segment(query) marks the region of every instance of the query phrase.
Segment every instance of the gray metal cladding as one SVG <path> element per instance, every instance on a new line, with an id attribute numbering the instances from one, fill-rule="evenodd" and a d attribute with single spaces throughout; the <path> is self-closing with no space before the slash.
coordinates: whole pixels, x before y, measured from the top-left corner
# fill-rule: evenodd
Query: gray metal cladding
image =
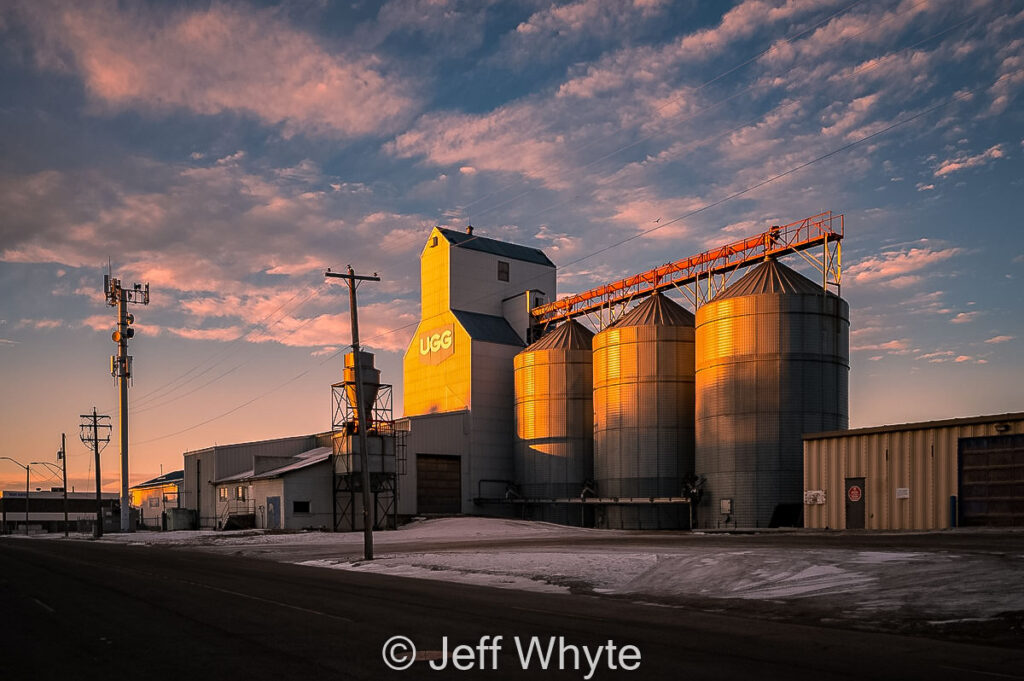
<path id="1" fill-rule="evenodd" d="M 694 316 L 659 293 L 648 298 L 617 322 L 594 337 L 594 475 L 600 497 L 663 497 L 680 495 L 682 476 L 694 470 Z M 681 526 L 679 509 L 647 506 L 608 506 L 599 518 L 600 525 L 630 529 L 677 528 Z"/>
<path id="2" fill-rule="evenodd" d="M 593 380 L 591 339 L 593 334 L 577 322 L 570 320 L 525 349 L 514 357 L 516 433 L 514 464 L 516 478 L 523 496 L 530 498 L 556 498 L 579 497 L 585 482 L 593 476 Z M 558 522 L 572 522 L 580 516 L 562 506 L 543 509 L 542 519 Z"/>
<path id="3" fill-rule="evenodd" d="M 698 526 L 767 527 L 778 504 L 802 504 L 802 434 L 847 428 L 848 424 L 849 314 L 847 303 L 789 268 L 770 260 L 755 268 L 698 311 L 696 318 L 696 473 L 706 476 L 705 497 L 698 514 Z M 720 500 L 732 499 L 732 513 L 721 514 Z"/>

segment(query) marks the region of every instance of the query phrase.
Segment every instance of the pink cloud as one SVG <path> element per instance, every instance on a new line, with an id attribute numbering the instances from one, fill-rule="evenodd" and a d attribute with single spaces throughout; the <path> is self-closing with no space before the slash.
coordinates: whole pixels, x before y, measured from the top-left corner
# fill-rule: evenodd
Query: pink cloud
<path id="1" fill-rule="evenodd" d="M 185 328 L 168 328 L 167 331 L 172 334 L 180 337 L 192 340 L 202 340 L 233 341 L 240 337 L 243 330 L 239 327 L 233 325 L 232 327 L 214 328 L 205 328 L 207 329 L 189 327 Z"/>
<path id="2" fill-rule="evenodd" d="M 96 331 L 103 331 L 112 330 L 116 324 L 116 321 L 112 315 L 108 314 L 90 315 L 81 321 L 81 325 Z"/>
<path id="3" fill-rule="evenodd" d="M 507 65 L 530 61 L 543 61 L 582 42 L 593 40 L 627 42 L 655 16 L 661 14 L 669 4 L 668 0 L 578 0 L 561 4 L 538 5 L 540 9 L 518 25 L 515 30 L 502 38 L 502 49 L 493 59 Z"/>
<path id="4" fill-rule="evenodd" d="M 678 44 L 678 54 L 680 58 L 689 59 L 705 58 L 729 45 L 733 41 L 747 37 L 766 26 L 794 18 L 803 13 L 819 9 L 828 3 L 806 3 L 791 1 L 780 4 L 763 0 L 748 0 L 727 11 L 716 27 L 698 31 L 683 38 Z"/>
<path id="5" fill-rule="evenodd" d="M 955 355 L 956 353 L 952 351 L 936 351 L 934 352 L 928 353 L 916 356 L 916 359 L 933 361 L 934 360 L 945 361 L 945 359 Z"/>
<path id="6" fill-rule="evenodd" d="M 638 84 L 654 87 L 665 82 L 683 65 L 713 57 L 734 42 L 748 38 L 758 31 L 821 9 L 824 3 L 808 3 L 791 1 L 780 3 L 763 0 L 747 0 L 727 11 L 717 26 L 696 31 L 666 46 L 655 48 L 644 46 L 624 48 L 601 59 L 559 86 L 558 97 L 593 98 L 608 92 Z"/>
<path id="7" fill-rule="evenodd" d="M 326 51 L 313 37 L 284 22 L 279 12 L 215 4 L 207 9 L 166 12 L 122 11 L 110 4 L 33 5 L 29 15 L 38 35 L 37 59 L 43 67 L 62 67 L 80 74 L 91 97 L 113 109 L 138 108 L 161 111 L 183 108 L 199 114 L 215 115 L 227 111 L 243 112 L 271 125 L 283 125 L 286 135 L 299 132 L 339 137 L 359 136 L 388 130 L 410 115 L 416 106 L 410 84 L 384 74 L 383 64 L 375 57 L 347 57 Z"/>
<path id="8" fill-rule="evenodd" d="M 668 224 L 673 218 L 692 211 L 703 206 L 704 202 L 694 197 L 665 198 L 659 196 L 650 186 L 630 191 L 616 190 L 597 194 L 599 198 L 604 199 L 613 206 L 612 220 L 630 227 L 637 232 L 646 232 L 654 228 L 659 228 L 646 235 L 646 239 L 659 241 L 676 240 L 690 233 L 690 229 L 684 220 Z M 723 239 L 717 234 L 709 237 L 711 242 L 717 243 Z"/>
<path id="9" fill-rule="evenodd" d="M 821 134 L 826 136 L 847 135 L 852 134 L 858 137 L 856 128 L 862 124 L 869 115 L 881 96 L 878 92 L 855 99 L 845 106 L 843 112 L 836 112 L 830 115 L 831 120 L 829 125 L 821 129 Z"/>
<path id="10" fill-rule="evenodd" d="M 273 258 L 270 267 L 265 270 L 266 274 L 283 275 L 299 275 L 308 273 L 314 271 L 325 269 L 325 266 L 322 261 L 322 257 L 308 255 L 296 260 L 286 260 Z"/>
<path id="11" fill-rule="evenodd" d="M 516 103 L 481 115 L 445 113 L 428 115 L 420 119 L 413 128 L 401 134 L 385 146 L 386 150 L 398 157 L 424 156 L 433 164 L 445 166 L 472 166 L 478 170 L 514 173 L 542 181 L 549 187 L 562 188 L 569 186 L 565 177 L 570 166 L 565 163 L 565 138 L 550 129 L 542 111 L 528 103 Z"/>
<path id="12" fill-rule="evenodd" d="M 896 339 L 885 342 L 854 345 L 850 347 L 850 351 L 874 351 L 885 350 L 890 352 L 890 354 L 907 354 L 910 350 L 910 340 L 905 339 Z"/>
<path id="13" fill-rule="evenodd" d="M 1006 43 L 1002 48 L 999 53 L 1002 58 L 999 69 L 1000 74 L 996 82 L 988 89 L 992 99 L 989 110 L 990 114 L 997 115 L 1003 112 L 1014 98 L 1020 88 L 1024 83 L 1024 56 L 1022 52 L 1024 48 L 1024 39 L 1017 38 Z M 1020 12 L 1014 18 L 1004 18 L 1002 23 L 1009 31 L 1020 30 L 1015 25 L 1024 21 L 1024 12 Z"/>
<path id="14" fill-rule="evenodd" d="M 932 0 L 903 0 L 897 5 L 881 10 L 868 6 L 861 6 L 862 11 L 847 12 L 830 20 L 824 25 L 814 30 L 807 36 L 795 41 L 780 39 L 774 43 L 771 50 L 760 59 L 765 62 L 777 65 L 789 65 L 798 59 L 802 62 L 813 62 L 824 57 L 845 41 L 857 39 L 864 43 L 884 43 L 903 30 L 921 15 L 939 11 L 943 3 Z"/>
<path id="15" fill-rule="evenodd" d="M 19 328 L 32 328 L 37 330 L 58 328 L 64 324 L 63 320 L 53 319 L 21 319 L 17 326 Z"/>
<path id="16" fill-rule="evenodd" d="M 1004 335 L 1000 335 L 988 339 L 983 342 L 990 344 L 998 344 L 1008 342 L 1014 340 L 1015 336 Z"/>
<path id="17" fill-rule="evenodd" d="M 847 276 L 851 277 L 855 282 L 864 284 L 875 283 L 892 286 L 892 282 L 909 283 L 916 283 L 916 280 L 900 282 L 901 277 L 931 267 L 963 253 L 963 248 L 950 248 L 935 250 L 925 247 L 883 252 L 879 255 L 866 258 L 850 266 L 847 270 Z"/>
<path id="18" fill-rule="evenodd" d="M 956 315 L 952 318 L 950 320 L 951 323 L 958 324 L 968 323 L 974 320 L 979 314 L 978 312 L 961 312 Z"/>
<path id="19" fill-rule="evenodd" d="M 959 154 L 953 158 L 942 161 L 934 172 L 934 177 L 941 177 L 965 169 L 984 165 L 996 159 L 1003 158 L 1005 154 L 1000 143 L 991 147 L 982 153 L 975 155 Z"/>
<path id="20" fill-rule="evenodd" d="M 545 8 L 537 12 L 516 27 L 515 32 L 523 36 L 534 35 L 548 39 L 555 36 L 563 40 L 570 38 L 573 33 L 583 37 L 609 35 L 623 24 L 634 10 L 638 9 L 646 13 L 659 9 L 664 4 L 664 0 L 650 0 L 630 3 L 617 0 L 577 0 L 579 1 Z"/>

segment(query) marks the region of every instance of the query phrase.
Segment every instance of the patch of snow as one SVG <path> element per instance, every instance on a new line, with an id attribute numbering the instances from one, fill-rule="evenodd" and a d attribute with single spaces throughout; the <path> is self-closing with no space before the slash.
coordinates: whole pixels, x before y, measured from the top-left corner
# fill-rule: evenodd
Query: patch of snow
<path id="1" fill-rule="evenodd" d="M 474 585 L 548 593 L 568 593 L 568 587 L 555 585 L 539 580 L 497 573 L 489 573 L 444 569 L 437 569 L 401 564 L 389 564 L 385 561 L 359 562 L 342 563 L 329 561 L 306 561 L 300 564 L 309 566 L 322 567 L 360 572 L 368 572 L 393 576 L 455 582 Z"/>

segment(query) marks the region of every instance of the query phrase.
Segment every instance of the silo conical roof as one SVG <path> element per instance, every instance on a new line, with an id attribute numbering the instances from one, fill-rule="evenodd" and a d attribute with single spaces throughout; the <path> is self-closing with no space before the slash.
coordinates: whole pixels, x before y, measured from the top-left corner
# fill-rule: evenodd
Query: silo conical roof
<path id="1" fill-rule="evenodd" d="M 527 347 L 524 352 L 559 349 L 573 350 L 578 349 L 588 350 L 592 349 L 592 339 L 594 334 L 580 323 L 574 320 L 569 320 L 548 333 Z"/>
<path id="2" fill-rule="evenodd" d="M 613 325 L 614 328 L 657 325 L 662 326 L 694 326 L 695 322 L 694 315 L 679 305 L 660 293 L 655 293 L 631 310 Z"/>
<path id="3" fill-rule="evenodd" d="M 740 279 L 715 296 L 714 300 L 762 294 L 822 294 L 824 289 L 821 285 L 814 282 L 803 275 L 773 259 L 769 259 L 751 269 Z"/>

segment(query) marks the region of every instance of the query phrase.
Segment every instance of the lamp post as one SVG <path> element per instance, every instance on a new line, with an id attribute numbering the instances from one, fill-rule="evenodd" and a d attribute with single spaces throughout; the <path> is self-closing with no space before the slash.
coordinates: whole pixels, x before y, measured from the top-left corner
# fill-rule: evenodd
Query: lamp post
<path id="1" fill-rule="evenodd" d="M 68 503 L 66 485 L 66 465 L 62 468 L 55 465 L 49 462 L 33 461 L 28 465 L 42 465 L 62 473 L 63 479 L 63 486 L 64 530 L 64 535 L 68 538 Z M 61 458 L 62 450 L 57 451 L 58 458 Z"/>
<path id="2" fill-rule="evenodd" d="M 6 459 L 25 469 L 26 473 L 26 485 L 25 489 L 26 493 L 25 500 L 25 534 L 29 535 L 29 511 L 28 507 L 30 483 L 30 465 L 23 464 L 10 457 L 2 456 L 0 459 Z"/>

